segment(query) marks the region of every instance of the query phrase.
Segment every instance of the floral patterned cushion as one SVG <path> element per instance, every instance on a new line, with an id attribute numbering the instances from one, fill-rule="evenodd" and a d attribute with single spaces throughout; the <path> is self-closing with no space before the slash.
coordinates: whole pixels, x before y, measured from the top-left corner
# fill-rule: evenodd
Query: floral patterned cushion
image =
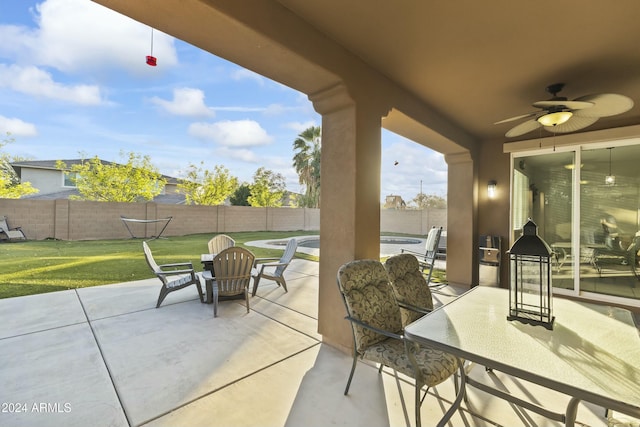
<path id="1" fill-rule="evenodd" d="M 430 387 L 438 385 L 455 373 L 458 368 L 458 360 L 453 356 L 445 352 L 411 343 L 409 346 L 410 350 L 415 357 L 424 384 Z M 389 338 L 368 348 L 364 353 L 363 358 L 369 360 L 391 367 L 397 371 L 409 376 L 415 379 L 415 374 L 413 368 L 406 351 L 404 341 L 392 338 Z"/>
<path id="2" fill-rule="evenodd" d="M 405 302 L 414 306 L 432 310 L 433 306 L 432 295 L 426 280 L 422 274 L 418 261 L 414 255 L 404 253 L 390 257 L 385 263 L 385 267 L 388 273 L 396 297 L 398 301 Z M 402 324 L 405 326 L 423 316 L 423 313 L 418 312 L 402 308 Z"/>
<path id="3" fill-rule="evenodd" d="M 401 334 L 403 329 L 401 321 L 400 311 L 389 283 L 389 279 L 383 265 L 378 260 L 357 260 L 343 265 L 338 272 L 338 283 L 350 315 L 372 326 L 392 333 Z M 356 351 L 361 355 L 371 345 L 385 341 L 388 337 L 354 324 L 356 345 Z"/>
<path id="4" fill-rule="evenodd" d="M 385 267 L 378 260 L 357 260 L 344 264 L 338 271 L 338 284 L 350 317 L 377 328 L 397 334 L 398 338 L 389 337 L 352 323 L 356 349 L 356 354 L 364 359 L 380 363 L 406 375 L 417 379 L 417 385 L 435 386 L 450 377 L 458 368 L 458 359 L 447 353 L 406 341 L 402 337 L 403 330 L 399 308 Z M 419 273 L 417 266 L 403 258 L 399 260 L 408 264 Z M 419 373 L 415 372 L 410 357 L 414 358 Z"/>

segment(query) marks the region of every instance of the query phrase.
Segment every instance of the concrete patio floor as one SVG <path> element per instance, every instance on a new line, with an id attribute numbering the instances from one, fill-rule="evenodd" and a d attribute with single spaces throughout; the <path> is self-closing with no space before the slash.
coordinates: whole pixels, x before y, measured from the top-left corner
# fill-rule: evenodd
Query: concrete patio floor
<path id="1" fill-rule="evenodd" d="M 221 302 L 217 318 L 213 317 L 213 306 L 200 303 L 194 286 L 170 294 L 159 309 L 155 308 L 160 282 L 155 279 L 0 300 L 0 426 L 229 426 L 410 426 L 414 424 L 412 382 L 385 369 L 380 376 L 375 367 L 360 362 L 348 396 L 342 395 L 351 364 L 350 356 L 322 343 L 316 327 L 317 313 L 318 263 L 295 259 L 287 271 L 288 294 L 269 280 L 262 282 L 248 315 L 242 301 Z M 450 426 L 552 426 L 561 425 L 469 387 L 469 400 L 450 422 Z M 496 372 L 490 374 L 477 365 L 470 375 L 560 412 L 569 398 Z M 435 425 L 455 397 L 452 380 L 432 389 L 421 407 L 424 427 Z M 607 426 L 603 409 L 582 403 L 578 413 L 579 426 Z M 437 305 L 451 301 L 460 291 L 448 286 L 434 296 Z"/>

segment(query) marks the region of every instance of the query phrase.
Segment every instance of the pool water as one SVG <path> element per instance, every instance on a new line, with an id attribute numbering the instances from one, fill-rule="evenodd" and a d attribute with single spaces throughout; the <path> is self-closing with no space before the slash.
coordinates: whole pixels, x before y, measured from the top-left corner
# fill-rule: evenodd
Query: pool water
<path id="1" fill-rule="evenodd" d="M 420 244 L 421 240 L 409 238 L 401 237 L 381 237 L 380 242 L 382 244 L 407 245 Z M 309 238 L 302 240 L 302 239 L 298 241 L 298 246 L 301 247 L 318 249 L 320 246 L 320 238 Z M 285 246 L 287 243 L 287 241 L 273 241 L 268 243 L 270 244 L 280 246 Z"/>

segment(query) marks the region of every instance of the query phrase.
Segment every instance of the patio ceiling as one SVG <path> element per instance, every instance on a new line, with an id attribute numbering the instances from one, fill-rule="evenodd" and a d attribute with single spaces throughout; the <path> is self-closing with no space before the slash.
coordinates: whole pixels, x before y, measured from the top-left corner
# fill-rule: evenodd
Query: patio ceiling
<path id="1" fill-rule="evenodd" d="M 625 114 L 600 119 L 584 131 L 640 124 L 640 56 L 638 51 L 640 4 L 637 0 L 618 0 L 614 2 L 586 2 L 578 0 L 524 2 L 508 0 L 460 0 L 453 2 L 430 0 L 379 1 L 363 0 L 265 0 L 248 3 L 213 0 L 141 0 L 137 2 L 118 0 L 94 0 L 218 55 L 309 94 L 336 81 L 335 76 L 320 67 L 328 61 L 342 62 L 346 68 L 359 66 L 348 58 L 357 58 L 414 95 L 462 133 L 478 141 L 509 141 L 539 137 L 537 131 L 512 139 L 505 138 L 505 132 L 520 122 L 493 125 L 495 121 L 535 111 L 531 103 L 552 97 L 544 90 L 548 85 L 560 82 L 567 84 L 560 95 L 572 99 L 593 93 L 619 93 L 632 98 L 637 105 Z M 319 67 L 300 59 L 312 56 Z"/>
<path id="2" fill-rule="evenodd" d="M 496 121 L 537 110 L 529 104 L 552 97 L 544 90 L 548 85 L 562 81 L 567 85 L 560 94 L 570 99 L 593 93 L 619 93 L 632 98 L 636 105 L 632 110 L 620 115 L 601 119 L 584 131 L 640 124 L 640 57 L 637 42 L 640 37 L 640 3 L 636 0 L 623 0 L 612 2 L 586 2 L 577 0 L 524 2 L 507 0 L 409 1 L 278 0 L 281 4 L 382 73 L 426 102 L 478 140 L 502 140 L 531 139 L 539 136 L 537 131 L 512 139 L 505 138 L 503 134 L 518 122 L 494 125 Z"/>

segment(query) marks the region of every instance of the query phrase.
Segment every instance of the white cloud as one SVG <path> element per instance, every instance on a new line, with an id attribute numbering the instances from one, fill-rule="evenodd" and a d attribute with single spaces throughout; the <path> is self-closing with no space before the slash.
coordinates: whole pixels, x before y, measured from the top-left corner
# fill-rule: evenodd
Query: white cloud
<path id="1" fill-rule="evenodd" d="M 145 57 L 151 53 L 151 28 L 91 1 L 83 0 L 46 0 L 37 6 L 35 15 L 38 27 L 34 29 L 12 26 L 0 26 L 0 36 L 3 40 L 2 53 L 13 55 L 18 62 L 49 66 L 68 72 L 122 68 L 137 74 L 144 73 L 149 66 L 145 64 Z M 153 56 L 158 57 L 158 66 L 172 66 L 178 63 L 173 38 L 158 31 L 153 31 Z"/>
<path id="2" fill-rule="evenodd" d="M 36 46 L 36 41 L 30 29 L 21 26 L 13 25 L 0 25 L 0 40 L 4 40 L 0 45 L 0 54 L 6 57 L 18 57 L 22 55 L 30 57 Z"/>
<path id="3" fill-rule="evenodd" d="M 308 120 L 310 121 L 302 122 L 289 122 L 284 124 L 283 127 L 287 129 L 291 129 L 299 133 L 300 133 L 307 129 L 311 127 L 318 126 L 314 120 Z"/>
<path id="4" fill-rule="evenodd" d="M 252 107 L 230 106 L 221 106 L 219 107 L 211 107 L 216 111 L 237 112 L 261 112 L 265 111 L 265 107 Z"/>
<path id="5" fill-rule="evenodd" d="M 37 136 L 38 134 L 35 124 L 25 122 L 17 118 L 10 118 L 0 115 L 0 134 L 5 135 L 10 132 L 12 138 L 14 136 L 24 137 L 28 137 Z"/>
<path id="6" fill-rule="evenodd" d="M 240 120 L 236 121 L 223 121 L 212 123 L 205 123 L 201 122 L 190 124 L 188 132 L 191 136 L 212 141 L 220 145 L 231 147 L 253 146 L 270 144 L 273 138 L 256 122 L 252 120 Z"/>
<path id="7" fill-rule="evenodd" d="M 248 149 L 224 147 L 221 147 L 215 151 L 216 156 L 225 157 L 244 162 L 255 163 L 259 163 L 260 160 L 256 154 L 252 151 Z"/>
<path id="8" fill-rule="evenodd" d="M 286 107 L 281 104 L 271 104 L 265 109 L 264 114 L 268 116 L 276 116 L 281 115 L 289 111 L 293 110 L 294 109 L 290 107 Z"/>
<path id="9" fill-rule="evenodd" d="M 152 97 L 151 101 L 155 104 L 161 107 L 168 112 L 172 114 L 184 116 L 198 116 L 211 117 L 215 116 L 214 110 L 209 107 L 207 107 L 204 101 L 205 96 L 202 90 L 191 88 L 179 88 L 174 90 L 173 95 L 173 100 L 169 101 L 156 97 Z"/>
<path id="10" fill-rule="evenodd" d="M 99 87 L 92 85 L 65 85 L 54 81 L 50 73 L 33 66 L 23 67 L 15 65 L 7 66 L 0 63 L 0 87 L 7 87 L 15 91 L 35 96 L 61 100 L 83 105 L 98 105 L 103 103 Z"/>
<path id="11" fill-rule="evenodd" d="M 277 103 L 275 104 L 270 104 L 266 107 L 255 107 L 233 106 L 223 106 L 213 107 L 211 108 L 217 111 L 236 112 L 257 112 L 262 113 L 266 116 L 276 116 L 281 115 L 288 112 L 295 111 L 299 110 L 299 107 L 287 107 Z"/>
<path id="12" fill-rule="evenodd" d="M 231 74 L 231 78 L 236 81 L 245 80 L 252 80 L 256 82 L 260 85 L 265 85 L 265 78 L 258 74 L 246 69 L 237 69 Z"/>

